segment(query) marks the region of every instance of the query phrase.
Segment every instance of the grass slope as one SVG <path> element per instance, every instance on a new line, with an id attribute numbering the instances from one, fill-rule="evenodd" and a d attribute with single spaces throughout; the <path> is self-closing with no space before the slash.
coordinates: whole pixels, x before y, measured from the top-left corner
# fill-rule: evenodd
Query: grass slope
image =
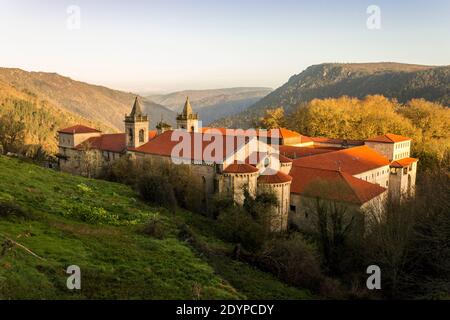
<path id="1" fill-rule="evenodd" d="M 286 286 L 271 276 L 244 264 L 219 255 L 212 258 L 203 257 L 185 241 L 178 238 L 180 227 L 187 225 L 212 246 L 224 248 L 228 245 L 214 238 L 209 227 L 210 223 L 207 219 L 181 210 L 175 215 L 167 213 L 164 209 L 151 207 L 138 200 L 131 189 L 123 185 L 97 180 L 92 180 L 49 170 L 15 159 L 0 156 L 0 203 L 15 203 L 20 207 L 16 215 L 6 215 L 6 211 L 0 208 L 0 233 L 25 246 L 44 259 L 40 260 L 16 245 L 5 252 L 0 249 L 0 299 L 204 299 L 298 299 L 310 297 L 307 292 Z M 168 235 L 162 240 L 141 233 L 142 225 L 154 215 L 159 215 L 168 230 Z M 82 277 L 81 291 L 69 291 L 66 287 L 66 268 L 71 265 L 80 265 Z M 0 237 L 0 242 L 4 243 L 4 239 Z"/>

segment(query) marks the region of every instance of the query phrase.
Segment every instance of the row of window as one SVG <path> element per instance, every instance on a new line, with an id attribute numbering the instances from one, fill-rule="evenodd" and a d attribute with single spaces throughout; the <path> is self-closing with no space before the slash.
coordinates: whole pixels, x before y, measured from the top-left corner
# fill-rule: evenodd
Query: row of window
<path id="1" fill-rule="evenodd" d="M 409 141 L 407 142 L 400 143 L 395 145 L 395 149 L 399 149 L 406 148 L 410 146 L 410 142 Z"/>
<path id="2" fill-rule="evenodd" d="M 62 145 L 63 144 L 72 144 L 71 139 L 65 139 L 61 138 Z"/>
<path id="3" fill-rule="evenodd" d="M 378 171 L 376 172 L 376 176 L 375 173 L 372 173 L 371 176 L 369 175 L 361 178 L 362 180 L 369 181 L 369 178 L 371 178 L 371 180 L 375 179 L 375 176 L 377 177 L 381 176 L 379 175 L 384 175 L 388 173 L 389 172 L 388 169 L 384 169 L 380 171 Z"/>
<path id="4" fill-rule="evenodd" d="M 394 160 L 395 160 L 401 159 L 409 157 L 409 152 L 402 152 L 404 153 L 397 154 L 394 156 Z"/>
<path id="5" fill-rule="evenodd" d="M 113 160 L 117 159 L 116 158 L 116 154 L 115 153 L 109 153 L 111 152 L 105 151 L 104 150 L 103 155 L 104 159 L 108 161 Z M 111 154 L 112 154 L 112 158 L 111 155 Z"/>

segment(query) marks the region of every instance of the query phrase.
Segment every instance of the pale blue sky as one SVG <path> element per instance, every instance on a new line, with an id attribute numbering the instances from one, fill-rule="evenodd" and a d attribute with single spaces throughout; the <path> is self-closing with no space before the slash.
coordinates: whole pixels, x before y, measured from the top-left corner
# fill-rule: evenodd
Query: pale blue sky
<path id="1" fill-rule="evenodd" d="M 26 70 L 55 72 L 83 81 L 131 91 L 165 91 L 243 86 L 267 86 L 275 88 L 286 82 L 291 75 L 298 73 L 310 65 L 325 62 L 354 62 L 387 61 L 436 65 L 450 65 L 450 0 L 433 0 L 394 1 L 380 0 L 305 1 L 271 0 L 185 1 L 179 0 L 149 1 L 28 0 L 0 0 L 0 67 L 20 67 Z M 369 30 L 366 26 L 368 15 L 365 10 L 373 3 L 381 8 L 381 30 Z M 71 4 L 81 8 L 81 30 L 67 29 L 67 8 Z"/>

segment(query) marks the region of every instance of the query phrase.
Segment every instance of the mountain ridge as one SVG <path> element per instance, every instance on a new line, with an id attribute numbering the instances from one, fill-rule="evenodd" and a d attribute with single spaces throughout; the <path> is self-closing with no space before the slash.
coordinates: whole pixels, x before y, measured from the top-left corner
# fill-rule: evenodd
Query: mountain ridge
<path id="1" fill-rule="evenodd" d="M 88 119 L 102 123 L 111 128 L 117 131 L 123 131 L 123 116 L 130 111 L 134 98 L 139 95 L 129 92 L 125 92 L 108 88 L 104 86 L 91 84 L 75 80 L 55 73 L 28 71 L 16 68 L 0 68 L 0 80 L 21 91 L 25 90 L 67 111 Z M 143 98 L 144 111 L 154 120 L 151 124 L 152 128 L 160 118 L 161 114 L 169 120 L 175 117 L 174 113 L 166 108 L 147 99 Z"/>
<path id="2" fill-rule="evenodd" d="M 423 98 L 450 106 L 450 66 L 431 66 L 385 62 L 379 63 L 327 63 L 310 66 L 300 73 L 291 76 L 287 82 L 247 109 L 245 113 L 241 113 L 229 118 L 220 119 L 212 124 L 217 126 L 248 127 L 255 125 L 255 121 L 264 114 L 265 110 L 281 106 L 288 112 L 298 104 L 307 102 L 315 98 L 333 98 L 345 95 L 360 98 L 373 94 L 381 94 L 391 98 L 396 98 L 401 102 L 416 98 Z"/>
<path id="3" fill-rule="evenodd" d="M 261 87 L 234 87 L 230 88 L 209 89 L 201 90 L 186 90 L 174 92 L 166 94 L 154 95 L 147 96 L 147 98 L 168 108 L 176 112 L 180 112 L 184 104 L 186 98 L 188 95 L 194 110 L 198 112 L 202 121 L 206 124 L 221 117 L 235 114 L 243 111 L 265 96 L 273 90 L 271 88 Z"/>

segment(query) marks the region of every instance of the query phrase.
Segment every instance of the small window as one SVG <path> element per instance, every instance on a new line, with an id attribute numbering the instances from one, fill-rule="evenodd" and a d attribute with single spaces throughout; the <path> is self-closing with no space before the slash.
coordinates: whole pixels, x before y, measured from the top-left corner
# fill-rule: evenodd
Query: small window
<path id="1" fill-rule="evenodd" d="M 270 165 L 270 158 L 268 157 L 267 156 L 264 160 L 264 166 L 267 167 Z"/>
<path id="2" fill-rule="evenodd" d="M 390 186 L 389 185 L 389 181 L 386 181 L 386 187 Z"/>
<path id="3" fill-rule="evenodd" d="M 296 212 L 296 206 L 294 205 L 290 205 L 290 211 L 295 212 Z"/>

